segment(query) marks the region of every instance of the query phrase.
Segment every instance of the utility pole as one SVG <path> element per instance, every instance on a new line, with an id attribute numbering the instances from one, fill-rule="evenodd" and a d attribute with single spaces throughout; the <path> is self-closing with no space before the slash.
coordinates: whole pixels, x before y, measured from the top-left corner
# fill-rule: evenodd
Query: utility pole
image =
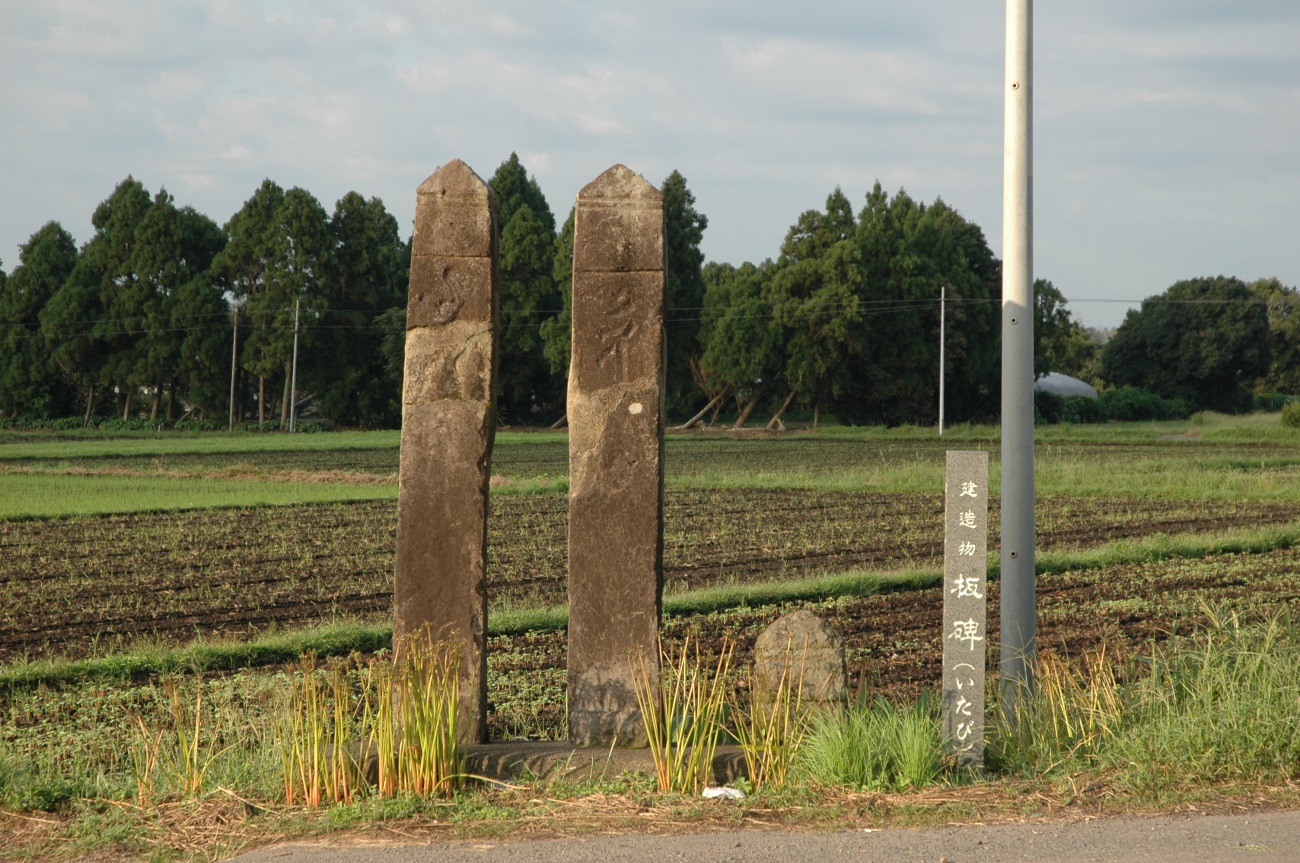
<path id="1" fill-rule="evenodd" d="M 1035 549 L 1034 507 L 1035 503 L 1033 401 L 1032 134 L 1032 0 L 1007 0 L 1005 53 L 1002 347 L 1001 509 L 1002 515 L 1000 602 L 1001 645 L 1000 668 L 1001 701 L 1005 716 L 1015 718 L 1019 699 L 1032 692 L 1036 629 Z"/>
<path id="2" fill-rule="evenodd" d="M 233 432 L 236 421 L 236 388 L 237 366 L 238 324 L 238 305 L 233 311 L 232 359 L 231 366 L 230 402 L 229 419 L 229 430 Z"/>
<path id="3" fill-rule="evenodd" d="M 300 324 L 300 299 L 295 299 L 294 335 L 289 413 L 289 432 L 293 434 L 296 430 L 296 378 L 298 362 L 298 352 Z"/>
<path id="4" fill-rule="evenodd" d="M 938 435 L 942 437 L 944 429 L 945 389 L 945 356 L 946 334 L 946 286 L 941 286 L 941 307 L 939 353 L 939 385 L 938 408 Z"/>

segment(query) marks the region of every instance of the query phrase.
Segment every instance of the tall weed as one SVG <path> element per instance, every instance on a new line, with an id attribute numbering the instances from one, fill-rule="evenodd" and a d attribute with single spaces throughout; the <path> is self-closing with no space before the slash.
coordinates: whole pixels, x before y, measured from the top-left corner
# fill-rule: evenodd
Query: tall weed
<path id="1" fill-rule="evenodd" d="M 1171 774 L 1192 781 L 1280 781 L 1300 777 L 1300 649 L 1300 628 L 1286 611 L 1255 622 L 1246 622 L 1239 613 L 1207 606 L 1205 625 L 1191 636 L 1173 643 L 1153 657 L 1150 673 L 1134 685 L 1125 733 L 1117 736 L 1103 760 L 1124 770 L 1125 782 L 1135 787 L 1150 788 L 1166 784 Z"/>
<path id="2" fill-rule="evenodd" d="M 808 725 L 803 703 L 806 656 L 806 646 L 797 670 L 790 664 L 785 665 L 773 692 L 752 691 L 747 706 L 732 700 L 730 707 L 734 718 L 735 736 L 745 759 L 748 779 L 755 790 L 763 788 L 779 790 L 787 785 L 795 759 L 803 742 Z"/>
<path id="3" fill-rule="evenodd" d="M 434 641 L 426 634 L 405 639 L 399 644 L 393 664 L 371 663 L 369 680 L 375 694 L 374 700 L 367 709 L 371 748 L 378 758 L 378 785 L 380 795 L 393 795 L 404 792 L 430 796 L 450 797 L 464 779 L 463 760 L 458 741 L 460 719 L 458 709 L 460 660 L 454 646 Z"/>
<path id="4" fill-rule="evenodd" d="M 725 682 L 734 645 L 724 642 L 715 667 L 710 672 L 696 644 L 687 637 L 677 654 L 665 650 L 658 681 L 643 656 L 640 661 L 640 675 L 634 678 L 636 695 L 655 768 L 658 787 L 662 793 L 697 794 L 710 778 L 718 738 L 723 732 L 723 720 L 727 704 Z"/>
<path id="5" fill-rule="evenodd" d="M 1169 788 L 1171 776 L 1185 783 L 1288 781 L 1300 775 L 1300 682 L 1295 671 L 1300 665 L 1300 630 L 1287 611 L 1250 622 L 1234 611 L 1205 606 L 1204 621 L 1191 635 L 1174 638 L 1137 664 L 1131 663 L 1122 668 L 1103 652 L 1073 670 L 1050 656 L 1038 657 L 1036 691 L 1009 723 L 997 712 L 989 748 L 996 767 L 1007 771 L 1049 774 L 1057 770 L 1070 773 L 1096 768 L 1112 771 L 1118 783 L 1143 792 Z"/>

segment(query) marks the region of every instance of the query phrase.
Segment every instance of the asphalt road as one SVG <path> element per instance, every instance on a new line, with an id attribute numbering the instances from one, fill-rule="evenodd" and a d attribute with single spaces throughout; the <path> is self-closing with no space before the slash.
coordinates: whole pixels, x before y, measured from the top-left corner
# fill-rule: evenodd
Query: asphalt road
<path id="1" fill-rule="evenodd" d="M 359 841 L 346 844 L 287 844 L 265 848 L 234 859 L 239 863 L 478 863 L 608 863 L 660 861 L 791 863 L 798 861 L 853 861 L 857 863 L 1029 863 L 1300 863 L 1300 810 L 1232 816 L 1170 816 L 1053 823 L 1024 823 L 917 830 L 898 828 L 818 833 L 752 830 L 683 835 L 630 834 L 545 840 L 441 841 L 425 844 L 396 844 Z"/>

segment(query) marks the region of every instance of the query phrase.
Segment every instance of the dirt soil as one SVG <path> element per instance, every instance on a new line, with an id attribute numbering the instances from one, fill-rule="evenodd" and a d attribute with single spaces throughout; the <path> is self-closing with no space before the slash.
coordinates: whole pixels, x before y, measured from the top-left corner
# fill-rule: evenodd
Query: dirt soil
<path id="1" fill-rule="evenodd" d="M 157 641 L 183 642 L 197 635 L 245 638 L 270 627 L 307 625 L 342 615 L 384 619 L 390 613 L 396 518 L 394 502 L 364 503 L 0 522 L 0 661 L 54 655 L 70 658 L 125 646 L 141 635 Z M 706 490 L 670 491 L 665 514 L 665 576 L 669 592 L 723 583 L 789 578 L 854 569 L 938 568 L 942 502 L 938 495 L 894 495 L 803 490 Z M 1040 549 L 1077 548 L 1119 538 L 1285 523 L 1300 519 L 1300 503 L 1234 503 L 1207 510 L 1203 504 L 1149 500 L 1044 498 L 1038 508 Z M 566 498 L 555 494 L 495 497 L 489 531 L 491 601 L 495 604 L 562 604 L 565 599 Z M 990 529 L 997 536 L 996 508 Z"/>

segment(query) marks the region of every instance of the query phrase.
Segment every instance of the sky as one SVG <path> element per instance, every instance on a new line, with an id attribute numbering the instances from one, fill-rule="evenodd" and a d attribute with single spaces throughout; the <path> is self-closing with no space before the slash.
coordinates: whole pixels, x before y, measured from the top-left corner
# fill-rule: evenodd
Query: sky
<path id="1" fill-rule="evenodd" d="M 18 264 L 18 247 L 49 220 L 58 220 L 81 244 L 90 239 L 92 210 L 128 175 L 224 224 L 266 179 L 312 192 L 329 211 L 348 190 L 380 198 L 410 236 L 418 183 L 450 159 L 461 158 L 486 179 L 515 151 L 562 222 L 582 185 L 621 162 L 656 184 L 679 169 L 709 222 L 702 245 L 708 260 L 737 263 L 775 257 L 787 228 L 839 186 L 858 209 L 874 182 L 926 202 L 940 198 L 982 228 L 995 254 L 1001 256 L 1004 5 L 988 0 L 932 0 L 922 3 L 869 0 L 637 0 L 0 0 L 0 261 L 8 273 Z M 1090 0 L 1036 4 L 1034 28 L 1034 273 L 1060 288 L 1077 320 L 1090 327 L 1114 327 L 1131 308 L 1180 279 L 1221 274 L 1300 285 L 1300 6 L 1291 0 Z"/>

